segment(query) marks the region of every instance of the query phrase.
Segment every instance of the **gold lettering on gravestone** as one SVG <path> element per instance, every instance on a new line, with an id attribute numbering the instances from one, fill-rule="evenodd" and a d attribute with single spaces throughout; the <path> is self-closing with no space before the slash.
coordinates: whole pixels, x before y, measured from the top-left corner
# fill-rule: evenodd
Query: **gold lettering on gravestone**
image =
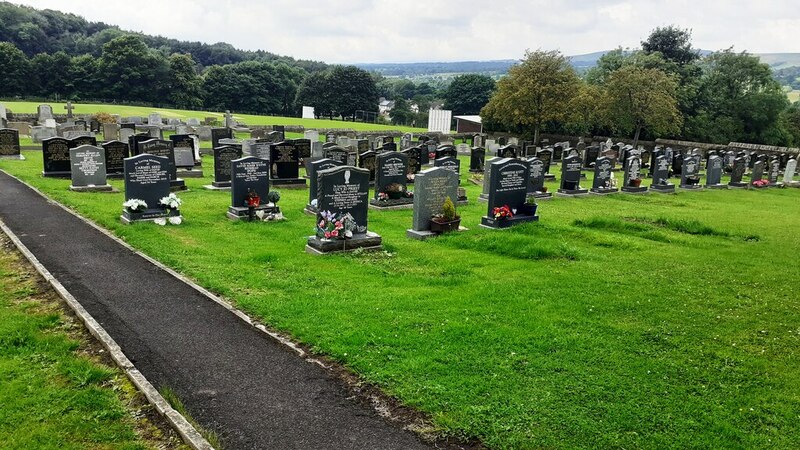
<path id="1" fill-rule="evenodd" d="M 66 143 L 60 142 L 55 142 L 57 143 L 52 143 L 47 146 L 47 150 L 49 155 L 49 161 L 70 161 L 69 153 L 69 149 Z"/>
<path id="2" fill-rule="evenodd" d="M 0 155 L 13 155 L 17 154 L 16 144 L 16 140 L 12 133 L 0 133 Z"/>
<path id="3" fill-rule="evenodd" d="M 295 162 L 295 160 L 292 155 L 294 147 L 277 147 L 278 153 L 279 151 L 279 156 L 276 162 L 284 163 Z"/>

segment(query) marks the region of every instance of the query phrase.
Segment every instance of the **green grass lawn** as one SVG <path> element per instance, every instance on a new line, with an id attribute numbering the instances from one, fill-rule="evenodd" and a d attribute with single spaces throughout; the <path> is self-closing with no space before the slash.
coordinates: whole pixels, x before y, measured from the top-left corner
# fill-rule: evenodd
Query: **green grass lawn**
<path id="1" fill-rule="evenodd" d="M 87 357 L 88 332 L 82 331 L 82 325 L 62 314 L 57 295 L 32 273 L 33 269 L 22 264 L 18 254 L 9 250 L 10 241 L 3 234 L 0 243 L 4 248 L 0 255 L 0 329 L 0 447 L 4 449 L 112 449 L 185 448 L 175 436 L 168 438 L 146 420 L 141 406 L 142 400 L 134 400 L 137 392 L 118 370 Z"/>
<path id="2" fill-rule="evenodd" d="M 249 125 L 301 125 L 307 128 L 349 128 L 357 131 L 378 130 L 398 130 L 403 132 L 424 133 L 426 129 L 389 125 L 380 125 L 368 123 L 337 121 L 321 119 L 317 120 L 288 117 L 237 114 L 233 112 L 234 118 Z M 176 118 L 185 120 L 189 118 L 197 118 L 201 120 L 205 117 L 216 117 L 223 120 L 223 112 L 192 111 L 120 105 L 96 104 L 83 104 L 77 103 L 74 110 L 74 114 L 94 114 L 100 112 L 106 112 L 112 114 L 118 114 L 124 117 L 135 116 L 147 118 L 150 113 L 156 112 L 161 114 L 162 118 Z M 36 113 L 40 102 L 1 102 L 8 108 L 17 113 Z M 55 114 L 65 114 L 64 103 L 46 102 L 51 105 Z"/>
<path id="3" fill-rule="evenodd" d="M 27 161 L 1 161 L 0 166 L 109 229 L 133 245 L 236 303 L 239 307 L 315 350 L 339 361 L 399 400 L 430 415 L 440 433 L 463 438 L 478 438 L 491 448 L 800 448 L 800 303 L 798 299 L 800 190 L 714 191 L 560 199 L 540 203 L 541 222 L 499 232 L 477 227 L 486 205 L 476 202 L 480 189 L 463 179 L 471 204 L 458 209 L 469 231 L 424 242 L 407 239 L 411 210 L 370 212 L 370 229 L 383 236 L 386 253 L 318 257 L 304 254 L 305 239 L 312 231 L 314 219 L 302 213 L 308 191 L 283 190 L 281 205 L 288 220 L 280 223 L 233 223 L 224 218 L 231 194 L 204 190 L 213 171 L 211 158 L 204 158 L 205 179 L 186 179 L 191 191 L 182 193 L 184 225 L 163 227 L 152 224 L 121 225 L 119 218 L 123 194 L 70 193 L 68 180 L 42 179 L 41 152 L 27 151 Z"/>

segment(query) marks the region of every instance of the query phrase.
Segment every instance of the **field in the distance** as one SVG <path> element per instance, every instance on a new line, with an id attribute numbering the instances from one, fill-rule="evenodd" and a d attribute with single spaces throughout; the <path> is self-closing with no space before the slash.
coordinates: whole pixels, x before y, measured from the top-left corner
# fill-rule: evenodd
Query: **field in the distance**
<path id="1" fill-rule="evenodd" d="M 320 119 L 305 119 L 293 117 L 263 116 L 240 114 L 232 112 L 235 119 L 248 125 L 301 125 L 307 128 L 349 128 L 357 131 L 376 130 L 397 130 L 418 133 L 424 132 L 424 129 L 391 125 L 380 125 L 367 123 Z M 75 103 L 74 114 L 78 115 L 105 112 L 112 114 L 118 114 L 124 117 L 135 116 L 147 118 L 150 113 L 155 112 L 160 113 L 163 118 L 175 118 L 185 120 L 189 118 L 197 118 L 201 120 L 205 117 L 216 117 L 222 122 L 224 112 L 193 111 L 147 107 L 95 104 L 87 104 Z M 15 113 L 36 113 L 40 102 L 6 102 L 1 102 Z M 44 102 L 51 105 L 55 114 L 65 114 L 64 103 Z"/>

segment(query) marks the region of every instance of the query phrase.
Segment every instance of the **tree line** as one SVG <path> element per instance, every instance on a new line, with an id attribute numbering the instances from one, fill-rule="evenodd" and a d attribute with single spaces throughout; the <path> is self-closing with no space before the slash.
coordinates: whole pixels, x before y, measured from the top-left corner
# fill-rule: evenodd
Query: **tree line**
<path id="1" fill-rule="evenodd" d="M 691 45 L 691 31 L 673 26 L 655 28 L 639 50 L 618 49 L 605 55 L 581 79 L 564 55 L 556 51 L 529 51 L 521 62 L 510 69 L 509 74 L 498 82 L 496 91 L 482 111 L 486 129 L 515 131 L 533 137 L 537 142 L 541 133 L 593 135 L 626 135 L 635 141 L 660 137 L 723 144 L 734 141 L 783 146 L 800 146 L 800 104 L 790 104 L 780 83 L 774 78 L 770 67 L 753 55 L 728 49 L 702 56 Z"/>

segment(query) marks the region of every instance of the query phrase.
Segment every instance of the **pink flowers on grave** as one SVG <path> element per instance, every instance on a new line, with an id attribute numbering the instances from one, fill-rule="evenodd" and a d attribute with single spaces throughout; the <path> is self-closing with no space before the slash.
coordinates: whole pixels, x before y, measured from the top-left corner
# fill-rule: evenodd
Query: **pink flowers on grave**
<path id="1" fill-rule="evenodd" d="M 763 180 L 758 180 L 753 182 L 752 185 L 756 187 L 764 187 L 769 185 L 769 181 L 765 179 L 761 179 Z"/>

